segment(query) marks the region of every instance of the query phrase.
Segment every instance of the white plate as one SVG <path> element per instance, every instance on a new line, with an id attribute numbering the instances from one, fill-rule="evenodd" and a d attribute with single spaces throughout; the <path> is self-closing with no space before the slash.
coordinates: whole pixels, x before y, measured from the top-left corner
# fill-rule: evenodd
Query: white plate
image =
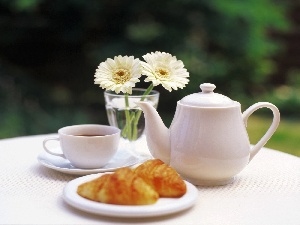
<path id="1" fill-rule="evenodd" d="M 44 151 L 39 154 L 37 158 L 40 163 L 44 166 L 48 168 L 68 174 L 83 175 L 98 173 L 113 171 L 119 168 L 126 167 L 128 167 L 142 162 L 146 160 L 146 158 L 144 157 L 138 157 L 133 155 L 129 152 L 121 148 L 120 147 L 112 159 L 104 166 L 100 168 L 94 169 L 82 169 L 74 167 L 68 160 L 61 157 L 52 155 Z M 53 149 L 58 152 L 61 151 L 59 147 L 57 149 Z"/>
<path id="2" fill-rule="evenodd" d="M 64 188 L 63 193 L 63 197 L 66 202 L 72 206 L 83 211 L 88 212 L 95 214 L 108 216 L 119 217 L 126 217 L 131 218 L 159 216 L 164 215 L 175 213 L 189 208 L 194 205 L 198 197 L 198 191 L 196 187 L 188 182 L 185 181 L 187 187 L 187 191 L 185 195 L 179 198 L 160 198 L 156 203 L 152 205 L 132 206 L 128 206 L 108 204 L 92 201 L 88 199 L 84 198 L 77 194 L 77 187 L 81 184 L 96 178 L 104 174 L 92 174 L 75 179 L 69 182 Z"/>

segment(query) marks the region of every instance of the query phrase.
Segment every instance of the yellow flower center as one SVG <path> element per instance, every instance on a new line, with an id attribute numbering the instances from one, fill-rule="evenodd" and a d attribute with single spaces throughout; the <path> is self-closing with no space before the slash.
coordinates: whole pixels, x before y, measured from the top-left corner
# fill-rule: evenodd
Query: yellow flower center
<path id="1" fill-rule="evenodd" d="M 115 82 L 115 83 L 119 84 L 123 84 L 127 81 L 130 80 L 130 71 L 129 71 L 126 69 L 118 69 L 116 70 L 115 70 L 113 74 L 113 78 Z"/>
<path id="2" fill-rule="evenodd" d="M 157 76 L 161 78 L 169 78 L 169 74 L 170 75 L 168 70 L 163 68 L 157 68 L 159 69 L 155 69 L 157 70 L 155 71 Z"/>

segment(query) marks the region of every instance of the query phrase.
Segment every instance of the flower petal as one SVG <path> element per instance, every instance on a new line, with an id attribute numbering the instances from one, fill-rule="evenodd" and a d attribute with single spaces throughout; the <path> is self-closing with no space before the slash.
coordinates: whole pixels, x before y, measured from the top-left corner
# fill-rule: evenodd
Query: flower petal
<path id="1" fill-rule="evenodd" d="M 144 80 L 147 82 L 152 82 L 155 87 L 160 84 L 169 91 L 176 90 L 179 88 L 183 88 L 189 81 L 189 74 L 185 68 L 183 62 L 175 57 L 168 53 L 156 51 L 155 53 L 152 52 L 145 55 L 143 57 L 146 62 L 141 62 L 143 68 L 142 73 L 148 77 Z"/>
<path id="2" fill-rule="evenodd" d="M 132 89 L 135 85 L 135 83 L 139 82 L 139 78 L 141 77 L 142 67 L 140 60 L 136 59 L 132 56 L 123 56 L 120 55 L 113 58 L 115 59 L 108 58 L 105 62 L 101 62 L 96 70 L 94 77 L 94 83 L 99 85 L 101 88 L 114 91 L 117 93 L 122 92 L 131 94 Z"/>

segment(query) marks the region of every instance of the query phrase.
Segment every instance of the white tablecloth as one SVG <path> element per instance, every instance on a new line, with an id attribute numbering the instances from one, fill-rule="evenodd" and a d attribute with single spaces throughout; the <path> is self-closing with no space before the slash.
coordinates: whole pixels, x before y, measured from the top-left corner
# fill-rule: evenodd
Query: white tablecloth
<path id="1" fill-rule="evenodd" d="M 262 149 L 246 168 L 238 175 L 234 183 L 226 186 L 212 187 L 198 187 L 199 195 L 196 205 L 188 210 L 172 215 L 150 218 L 130 219 L 106 217 L 83 212 L 68 205 L 62 198 L 62 191 L 66 183 L 77 177 L 46 168 L 38 163 L 37 156 L 42 150 L 42 142 L 45 137 L 51 135 L 40 135 L 0 140 L 0 224 L 173 224 L 207 224 L 211 225 L 220 224 L 240 224 L 244 225 L 253 224 L 300 225 L 300 158 L 266 148 Z M 140 151 L 147 153 L 146 143 L 144 139 L 138 146 Z"/>

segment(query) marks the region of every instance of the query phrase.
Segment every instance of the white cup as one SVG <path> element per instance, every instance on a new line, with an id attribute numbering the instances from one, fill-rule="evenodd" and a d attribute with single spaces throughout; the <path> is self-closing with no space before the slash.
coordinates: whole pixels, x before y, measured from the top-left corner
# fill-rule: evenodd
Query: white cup
<path id="1" fill-rule="evenodd" d="M 58 130 L 59 137 L 55 137 L 47 138 L 43 141 L 44 150 L 50 154 L 68 159 L 72 165 L 78 168 L 87 169 L 91 169 L 100 168 L 107 164 L 110 159 L 114 156 L 118 149 L 120 137 L 120 129 L 112 126 L 105 125 L 87 124 L 82 125 L 76 125 L 64 127 Z M 46 143 L 54 140 L 60 142 L 61 149 L 63 153 L 57 153 L 47 148 Z"/>

